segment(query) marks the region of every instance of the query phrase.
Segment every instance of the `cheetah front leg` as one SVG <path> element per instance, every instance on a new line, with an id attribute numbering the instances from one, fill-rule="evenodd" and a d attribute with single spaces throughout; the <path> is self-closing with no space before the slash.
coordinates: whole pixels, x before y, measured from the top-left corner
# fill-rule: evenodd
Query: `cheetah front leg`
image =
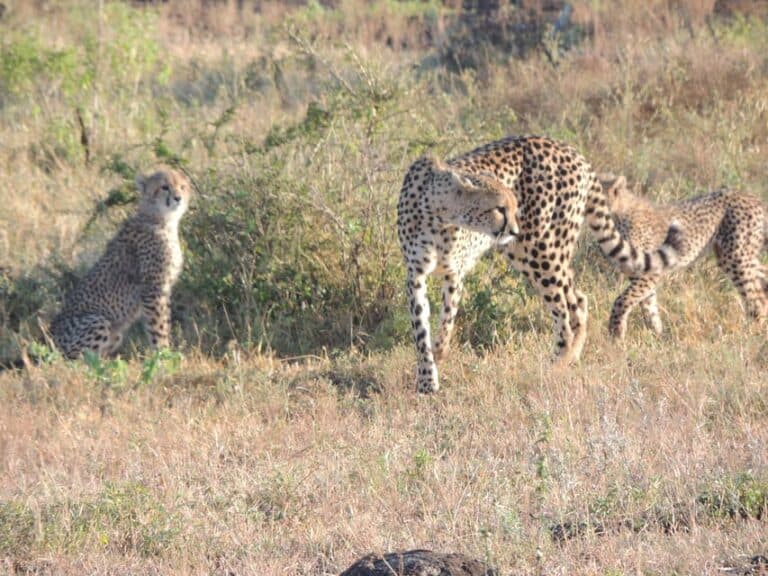
<path id="1" fill-rule="evenodd" d="M 462 276 L 453 272 L 449 272 L 444 275 L 442 290 L 442 307 L 440 311 L 440 329 L 434 344 L 434 358 L 439 361 L 443 359 L 448 350 L 455 326 L 455 320 L 457 313 L 463 290 Z"/>
<path id="2" fill-rule="evenodd" d="M 434 259 L 419 264 L 409 263 L 407 277 L 407 293 L 414 341 L 417 349 L 417 390 L 422 393 L 429 393 L 437 391 L 439 387 L 438 375 L 430 335 L 430 306 L 427 294 L 427 278 L 436 265 Z"/>
<path id="3" fill-rule="evenodd" d="M 169 344 L 170 324 L 170 295 L 158 287 L 148 287 L 143 292 L 141 296 L 142 316 L 144 327 L 148 338 L 153 348 L 158 349 L 168 348 Z"/>

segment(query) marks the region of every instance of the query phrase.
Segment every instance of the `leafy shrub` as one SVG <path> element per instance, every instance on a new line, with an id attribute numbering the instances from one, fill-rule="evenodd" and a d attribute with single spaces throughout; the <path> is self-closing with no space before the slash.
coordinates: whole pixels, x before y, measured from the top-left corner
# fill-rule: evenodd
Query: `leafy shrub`
<path id="1" fill-rule="evenodd" d="M 745 518 L 764 519 L 768 511 L 768 479 L 757 477 L 750 472 L 746 472 L 733 477 L 726 477 L 715 482 L 700 494 L 697 500 L 708 515 L 714 518 L 731 518 L 738 517 Z"/>
<path id="2" fill-rule="evenodd" d="M 8 270 L 0 269 L 0 364 L 19 359 L 19 340 L 39 339 L 43 337 L 38 325 L 38 319 L 50 312 L 51 304 L 57 300 L 62 285 L 67 283 L 71 275 L 62 266 L 56 271 L 57 281 L 49 270 L 38 268 L 17 276 Z"/>
<path id="3" fill-rule="evenodd" d="M 393 341 L 399 306 L 393 304 L 401 292 L 402 270 L 394 223 L 397 196 L 391 192 L 403 175 L 387 166 L 387 154 L 396 154 L 398 150 L 382 150 L 379 141 L 392 129 L 380 117 L 398 110 L 404 104 L 398 79 L 374 73 L 349 52 L 348 56 L 357 69 L 346 77 L 336 76 L 322 89 L 321 100 L 310 101 L 303 117 L 297 122 L 273 125 L 260 145 L 245 141 L 241 154 L 247 154 L 247 164 L 239 170 L 210 170 L 199 182 L 201 197 L 183 226 L 189 254 L 178 294 L 179 305 L 185 312 L 187 334 L 202 334 L 205 345 L 223 345 L 231 338 L 291 355 L 338 345 L 389 346 Z M 217 134 L 235 113 L 228 109 L 215 123 L 215 133 L 205 143 L 208 153 L 217 154 Z M 372 149 L 383 169 L 374 172 L 363 164 L 361 149 Z M 296 41 L 307 56 L 312 57 L 312 48 L 296 35 Z"/>
<path id="4" fill-rule="evenodd" d="M 185 272 L 177 293 L 186 318 L 195 318 L 215 334 L 269 347 L 284 353 L 299 353 L 349 342 L 350 332 L 369 333 L 391 313 L 391 300 L 399 287 L 398 261 L 386 261 L 382 270 L 375 269 L 380 260 L 374 252 L 377 248 L 373 238 L 363 236 L 370 223 L 330 213 L 314 203 L 308 185 L 289 176 L 279 163 L 266 165 L 250 174 L 210 174 L 204 184 L 205 198 L 190 216 L 184 233 L 188 248 Z M 354 235 L 357 243 L 348 251 L 339 248 Z"/>
<path id="5" fill-rule="evenodd" d="M 169 61 L 161 61 L 161 51 L 156 36 L 156 13 L 149 10 L 138 10 L 125 3 L 109 2 L 96 14 L 91 4 L 77 4 L 59 16 L 68 20 L 68 29 L 77 36 L 77 41 L 63 48 L 51 47 L 43 31 L 30 27 L 6 32 L 0 23 L 0 33 L 4 40 L 0 45 L 0 107 L 14 103 L 44 120 L 47 127 L 40 141 L 29 146 L 31 160 L 48 173 L 64 164 L 90 160 L 91 146 L 90 135 L 98 130 L 98 124 L 104 121 L 105 106 L 118 106 L 129 109 L 141 91 L 154 90 L 167 84 L 171 70 Z M 133 106 L 134 111 L 142 108 Z"/>
<path id="6" fill-rule="evenodd" d="M 22 34 L 18 38 L 0 46 L 0 94 L 8 98 L 23 98 L 34 88 L 47 89 L 59 89 L 66 93 L 71 93 L 90 80 L 79 67 L 78 54 L 74 48 L 67 48 L 59 50 L 46 48 L 36 36 L 29 34 Z"/>

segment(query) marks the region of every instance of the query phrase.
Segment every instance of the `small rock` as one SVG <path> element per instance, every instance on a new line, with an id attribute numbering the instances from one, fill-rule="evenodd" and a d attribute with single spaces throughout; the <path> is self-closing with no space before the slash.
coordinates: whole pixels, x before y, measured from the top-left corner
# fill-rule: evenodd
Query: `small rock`
<path id="1" fill-rule="evenodd" d="M 481 562 L 467 557 L 458 553 L 440 553 L 427 550 L 409 550 L 411 551 L 388 553 L 383 555 L 371 554 L 360 559 L 347 569 L 339 576 L 500 576 Z"/>

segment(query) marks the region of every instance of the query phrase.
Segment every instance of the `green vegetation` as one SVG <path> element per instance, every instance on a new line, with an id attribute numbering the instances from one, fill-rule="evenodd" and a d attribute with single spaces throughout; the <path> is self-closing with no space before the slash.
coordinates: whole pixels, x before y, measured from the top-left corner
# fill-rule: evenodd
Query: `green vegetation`
<path id="1" fill-rule="evenodd" d="M 737 294 L 708 261 L 670 281 L 659 298 L 668 332 L 659 340 L 637 323 L 624 350 L 609 341 L 604 324 L 622 282 L 587 238 L 576 255 L 577 285 L 590 298 L 589 336 L 582 364 L 560 373 L 549 368 L 550 318 L 526 283 L 499 258 L 487 257 L 469 279 L 458 322 L 454 354 L 440 367 L 444 390 L 434 398 L 417 398 L 395 214 L 401 180 L 410 163 L 427 150 L 446 158 L 508 134 L 543 133 L 575 144 L 597 169 L 623 173 L 652 198 L 665 201 L 730 183 L 768 197 L 768 23 L 762 3 L 681 1 L 575 2 L 567 26 L 541 2 L 508 3 L 494 15 L 469 13 L 456 2 L 383 0 L 288 3 L 227 0 L 6 2 L 0 30 L 0 363 L 27 355 L 33 362 L 27 371 L 0 371 L 0 567 L 16 573 L 94 573 L 335 574 L 365 552 L 416 547 L 457 550 L 494 561 L 504 574 L 744 574 L 751 555 L 768 554 L 766 500 L 768 493 L 768 349 L 763 328 L 745 323 Z M 183 167 L 197 191 L 181 227 L 186 263 L 173 298 L 173 350 L 151 353 L 140 328 L 133 331 L 118 358 L 66 362 L 51 347 L 44 330 L 62 300 L 134 206 L 133 177 L 160 164 Z"/>
<path id="2" fill-rule="evenodd" d="M 121 554 L 137 553 L 142 556 L 156 556 L 171 548 L 180 529 L 180 518 L 164 509 L 153 497 L 146 487 L 138 484 L 116 485 L 107 482 L 102 492 L 92 499 L 54 503 L 41 510 L 34 510 L 20 501 L 0 502 L 0 554 L 24 556 L 35 550 L 77 550 L 87 546 L 109 549 Z"/>
<path id="3" fill-rule="evenodd" d="M 40 185 L 32 200 L 57 214 L 57 223 L 25 243 L 20 230 L 10 228 L 4 289 L 15 296 L 4 327 L 23 339 L 39 337 L 37 315 L 46 320 L 66 287 L 60 279 L 79 275 L 89 254 L 96 254 L 130 205 L 132 175 L 159 162 L 183 166 L 193 175 L 200 194 L 182 229 L 189 258 L 176 298 L 180 318 L 178 340 L 217 354 L 229 340 L 288 356 L 336 348 L 385 349 L 408 340 L 402 297 L 402 266 L 393 223 L 399 182 L 408 163 L 429 148 L 447 156 L 508 133 L 543 132 L 576 144 L 599 166 L 623 171 L 643 184 L 661 184 L 654 194 L 676 196 L 722 182 L 752 186 L 761 179 L 759 141 L 765 135 L 764 76 L 758 73 L 767 25 L 754 17 L 718 20 L 686 38 L 669 23 L 666 36 L 644 50 L 620 43 L 588 55 L 572 41 L 561 47 L 556 68 L 542 41 L 527 39 L 525 60 L 505 42 L 478 33 L 472 20 L 433 4 L 377 3 L 369 17 L 386 14 L 385 28 L 391 36 L 414 19 L 429 30 L 440 21 L 450 32 L 439 50 L 398 50 L 395 58 L 369 54 L 368 46 L 353 35 L 352 13 L 311 4 L 293 13 L 283 27 L 256 18 L 253 33 L 271 44 L 242 45 L 238 55 L 212 56 L 201 50 L 181 50 L 165 37 L 168 14 L 109 1 L 97 12 L 72 0 L 72 10 L 58 12 L 61 20 L 52 31 L 42 20 L 8 21 L 0 52 L 0 91 L 7 131 L 21 123 L 25 137 L 9 136 L 6 166 L 14 165 L 15 178 L 5 184 L 11 202 L 0 214 L 5 222 L 19 221 L 15 179 L 46 179 L 57 191 L 53 196 Z M 470 282 L 460 340 L 487 350 L 528 328 L 536 307 L 523 281 L 491 262 Z M 448 45 L 490 57 L 454 71 L 443 52 Z M 586 66 L 611 49 L 619 54 L 616 66 L 602 73 Z M 349 31 L 356 43 L 323 39 L 332 26 Z M 513 13 L 501 22 L 511 30 L 522 30 Z M 42 289 L 21 291 L 16 286 L 36 282 Z M 678 141 L 679 130 L 687 132 L 690 149 Z M 571 30 L 589 30 L 587 23 L 574 21 Z"/>

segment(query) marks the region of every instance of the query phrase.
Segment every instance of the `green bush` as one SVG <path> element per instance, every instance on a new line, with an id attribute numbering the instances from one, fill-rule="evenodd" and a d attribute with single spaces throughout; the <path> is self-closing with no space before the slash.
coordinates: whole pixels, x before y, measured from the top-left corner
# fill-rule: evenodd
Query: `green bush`
<path id="1" fill-rule="evenodd" d="M 381 120 L 383 115 L 399 112 L 406 100 L 399 79 L 369 70 L 350 50 L 346 57 L 359 68 L 348 78 L 335 77 L 322 88 L 320 100 L 310 100 L 302 119 L 273 125 L 261 143 L 244 142 L 239 153 L 247 156 L 246 165 L 238 170 L 209 170 L 199 181 L 201 196 L 182 227 L 188 250 L 184 274 L 177 292 L 187 335 L 202 335 L 205 347 L 221 346 L 231 339 L 292 355 L 345 345 L 386 347 L 409 335 L 400 331 L 403 318 L 399 301 L 403 277 L 394 223 L 400 172 L 387 164 L 387 157 L 401 151 L 382 146 L 397 128 Z M 204 141 L 208 153 L 215 156 L 232 144 L 219 136 L 236 112 L 228 108 L 214 124 L 214 132 Z M 373 174 L 364 164 L 362 150 L 381 157 L 383 169 Z M 311 55 L 311 48 L 295 35 L 303 51 Z"/>
<path id="2" fill-rule="evenodd" d="M 381 322 L 392 315 L 392 300 L 400 286 L 399 259 L 380 260 L 376 237 L 364 234 L 375 224 L 358 214 L 335 215 L 316 205 L 306 184 L 289 176 L 279 162 L 262 166 L 250 174 L 210 174 L 203 182 L 205 197 L 185 223 L 184 236 L 188 247 L 184 274 L 177 292 L 185 317 L 201 325 L 222 344 L 231 338 L 271 348 L 282 353 L 298 353 L 349 343 L 350 332 L 361 338 L 374 332 Z M 354 237 L 355 245 L 346 251 L 340 246 Z"/>

